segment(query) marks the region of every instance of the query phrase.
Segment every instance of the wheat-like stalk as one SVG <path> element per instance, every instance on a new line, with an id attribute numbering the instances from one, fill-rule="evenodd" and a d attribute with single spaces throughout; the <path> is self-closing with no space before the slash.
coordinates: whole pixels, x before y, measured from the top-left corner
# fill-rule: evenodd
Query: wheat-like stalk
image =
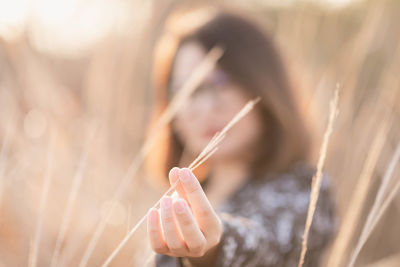
<path id="1" fill-rule="evenodd" d="M 219 47 L 214 47 L 206 56 L 202 62 L 198 65 L 192 74 L 174 97 L 155 125 L 154 128 L 137 155 L 130 165 L 127 171 L 113 195 L 111 205 L 106 214 L 101 220 L 97 226 L 78 266 L 82 267 L 86 266 L 95 248 L 100 237 L 105 229 L 108 220 L 111 216 L 112 212 L 115 208 L 117 201 L 123 194 L 132 178 L 136 173 L 142 164 L 144 159 L 155 144 L 159 135 L 159 130 L 170 122 L 170 121 L 175 115 L 178 110 L 187 99 L 198 87 L 203 80 L 213 69 L 216 63 L 223 54 L 223 49 Z"/>
<path id="2" fill-rule="evenodd" d="M 328 124 L 327 128 L 325 132 L 322 145 L 320 150 L 320 154 L 317 166 L 317 170 L 312 180 L 312 186 L 310 194 L 310 200 L 309 205 L 303 237 L 302 243 L 302 247 L 299 261 L 298 266 L 301 267 L 303 264 L 307 249 L 307 242 L 310 229 L 312 223 L 313 217 L 315 211 L 323 176 L 322 175 L 322 171 L 324 164 L 325 160 L 330 137 L 333 131 L 333 125 L 336 118 L 338 114 L 338 103 L 339 95 L 337 87 L 334 93 L 334 97 L 330 103 L 330 112 Z"/>
<path id="3" fill-rule="evenodd" d="M 55 267 L 57 265 L 59 257 L 61 251 L 61 247 L 67 233 L 68 227 L 71 220 L 72 216 L 73 209 L 77 198 L 79 189 L 81 184 L 83 180 L 84 175 L 83 175 L 86 168 L 88 155 L 90 150 L 91 145 L 91 141 L 93 140 L 97 128 L 95 125 L 90 131 L 87 138 L 84 150 L 79 161 L 79 165 L 74 177 L 71 190 L 68 198 L 66 207 L 62 219 L 59 232 L 57 236 L 56 243 L 51 261 L 51 267 Z"/>
<path id="4" fill-rule="evenodd" d="M 381 207 L 378 211 L 376 215 L 376 216 L 372 222 L 370 227 L 366 235 L 368 237 L 379 221 L 388 207 L 391 202 L 397 194 L 400 188 L 400 179 L 393 187 L 388 196 L 384 201 Z"/>
<path id="5" fill-rule="evenodd" d="M 50 139 L 48 151 L 47 156 L 45 175 L 44 176 L 43 189 L 39 206 L 39 215 L 34 237 L 32 245 L 30 250 L 29 261 L 29 267 L 36 267 L 37 263 L 39 248 L 41 239 L 43 223 L 43 219 L 45 214 L 45 210 L 47 202 L 49 190 L 52 178 L 53 162 L 53 153 L 55 141 L 54 133 Z"/>
<path id="6" fill-rule="evenodd" d="M 217 133 L 194 161 L 187 167 L 191 170 L 198 166 L 212 155 L 217 150 L 217 146 L 223 139 L 226 133 L 239 121 L 247 114 L 252 110 L 255 104 L 259 102 L 260 98 L 256 98 L 256 99 L 249 101 L 222 130 L 222 131 Z M 103 264 L 102 267 L 108 266 L 114 258 L 130 238 L 136 231 L 139 227 L 146 219 L 148 215 L 144 215 L 139 221 L 125 237 L 116 248 Z M 170 194 L 175 188 L 179 182 L 178 179 L 162 196 L 150 209 L 157 208 L 162 198 Z"/>
<path id="7" fill-rule="evenodd" d="M 327 266 L 332 267 L 336 267 L 340 266 L 344 255 L 345 255 L 349 243 L 356 228 L 357 222 L 360 218 L 363 204 L 367 196 L 368 191 L 370 187 L 372 175 L 376 165 L 377 161 L 385 143 L 388 130 L 387 121 L 384 122 L 374 139 L 366 159 L 359 179 L 357 183 L 355 191 L 349 203 L 350 203 L 337 236 L 330 255 Z"/>
<path id="8" fill-rule="evenodd" d="M 396 166 L 400 158 L 400 143 L 396 149 L 394 154 L 387 168 L 377 194 L 373 205 L 368 215 L 367 220 L 363 228 L 359 239 L 353 252 L 348 266 L 353 267 L 358 256 L 361 250 L 378 221 L 387 207 L 384 201 L 385 193 L 387 193 L 389 185 L 392 180 L 393 174 Z M 397 192 L 397 184 L 390 192 Z M 390 196 L 394 193 L 391 193 L 387 199 L 390 202 L 392 198 Z"/>
<path id="9" fill-rule="evenodd" d="M 9 147 L 9 132 L 10 134 L 9 128 L 6 132 L 5 137 L 3 141 L 2 147 L 0 153 L 0 204 L 2 203 L 3 187 L 4 186 L 3 183 L 4 179 L 3 178 L 5 171 L 7 159 L 7 155 Z"/>

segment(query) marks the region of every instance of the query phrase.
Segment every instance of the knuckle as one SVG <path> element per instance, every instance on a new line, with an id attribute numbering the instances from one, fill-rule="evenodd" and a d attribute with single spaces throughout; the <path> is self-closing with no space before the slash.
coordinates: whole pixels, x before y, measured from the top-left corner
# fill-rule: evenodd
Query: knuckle
<path id="1" fill-rule="evenodd" d="M 149 227 L 148 232 L 151 237 L 153 237 L 159 234 L 159 232 L 158 228 L 150 228 Z"/>
<path id="2" fill-rule="evenodd" d="M 189 194 L 192 194 L 197 192 L 201 190 L 202 190 L 202 189 L 199 183 L 197 183 L 194 181 L 186 185 L 187 190 Z"/>
<path id="3" fill-rule="evenodd" d="M 222 234 L 221 233 L 211 232 L 213 233 L 208 233 L 210 234 L 206 237 L 207 241 L 207 245 L 210 247 L 212 247 L 220 243 Z"/>
<path id="4" fill-rule="evenodd" d="M 169 224 L 174 222 L 174 218 L 171 216 L 166 216 L 163 218 L 163 222 L 167 224 Z"/>
<path id="5" fill-rule="evenodd" d="M 190 247 L 190 250 L 193 255 L 202 256 L 204 255 L 205 251 L 206 244 L 205 241 L 201 241 L 201 242 Z"/>
<path id="6" fill-rule="evenodd" d="M 213 235 L 211 236 L 217 236 L 221 235 L 223 231 L 224 231 L 222 222 L 221 221 L 218 217 L 219 216 L 214 216 L 210 221 L 210 229 L 209 233 Z"/>
<path id="7" fill-rule="evenodd" d="M 199 216 L 208 218 L 209 217 L 210 217 L 212 213 L 210 209 L 206 207 L 202 207 L 198 209 L 197 212 Z"/>
<path id="8" fill-rule="evenodd" d="M 192 221 L 190 217 L 186 215 L 182 215 L 184 214 L 178 216 L 180 216 L 180 224 L 185 227 L 191 226 L 193 222 Z"/>
<path id="9" fill-rule="evenodd" d="M 184 219 L 183 221 L 182 219 L 181 225 L 184 227 L 191 227 L 192 225 L 192 221 L 188 219 Z"/>
<path id="10" fill-rule="evenodd" d="M 221 239 L 217 236 L 215 236 L 211 237 L 208 241 L 209 245 L 212 247 L 218 244 L 219 244 L 220 240 Z"/>
<path id="11" fill-rule="evenodd" d="M 217 235 L 216 239 L 216 243 L 219 244 L 221 241 L 222 237 L 222 233 L 218 234 L 220 235 Z"/>
<path id="12" fill-rule="evenodd" d="M 224 229 L 222 221 L 217 217 L 216 224 L 216 228 L 218 232 L 218 233 L 222 233 Z"/>
<path id="13" fill-rule="evenodd" d="M 169 251 L 168 250 L 165 246 L 152 246 L 153 251 L 159 254 L 164 254 Z"/>
<path id="14" fill-rule="evenodd" d="M 205 249 L 204 249 L 197 251 L 195 253 L 195 251 L 191 253 L 193 257 L 203 257 L 205 254 Z"/>
<path id="15" fill-rule="evenodd" d="M 182 243 L 180 244 L 173 244 L 169 246 L 170 251 L 175 254 L 177 255 L 181 255 L 184 254 L 185 250 L 186 250 L 184 245 Z"/>

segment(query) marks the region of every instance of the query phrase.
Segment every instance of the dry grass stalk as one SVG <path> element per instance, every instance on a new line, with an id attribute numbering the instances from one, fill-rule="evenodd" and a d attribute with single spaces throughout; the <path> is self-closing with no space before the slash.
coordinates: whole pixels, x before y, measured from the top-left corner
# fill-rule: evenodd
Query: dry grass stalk
<path id="1" fill-rule="evenodd" d="M 33 243 L 31 247 L 29 259 L 29 267 L 37 267 L 37 262 L 39 249 L 41 238 L 42 233 L 43 219 L 45 214 L 45 210 L 48 197 L 49 190 L 52 178 L 53 162 L 53 154 L 55 139 L 53 134 L 50 140 L 48 151 L 46 168 L 44 178 L 43 189 L 39 206 L 39 215 L 34 236 Z"/>
<path id="2" fill-rule="evenodd" d="M 379 209 L 375 218 L 371 224 L 371 226 L 368 232 L 367 233 L 367 237 L 368 237 L 379 221 L 388 207 L 389 205 L 397 194 L 400 188 L 400 179 L 394 186 L 392 190 L 390 191 L 389 195 L 383 203 L 380 209 Z"/>
<path id="3" fill-rule="evenodd" d="M 132 215 L 132 205 L 129 205 L 128 208 L 127 223 L 126 222 L 127 226 L 127 233 L 128 233 L 131 227 Z"/>
<path id="4" fill-rule="evenodd" d="M 259 102 L 260 98 L 257 98 L 248 102 L 223 129 L 222 131 L 217 133 L 194 161 L 190 164 L 188 168 L 192 170 L 198 166 L 212 155 L 217 150 L 217 146 L 223 139 L 226 133 L 241 119 L 252 110 L 255 104 Z M 114 258 L 130 238 L 147 218 L 147 215 L 144 215 L 139 221 L 125 237 L 103 264 L 102 267 L 108 266 Z M 178 185 L 179 181 L 178 179 L 161 197 L 150 209 L 157 208 L 162 198 L 170 194 L 175 188 Z"/>
<path id="5" fill-rule="evenodd" d="M 375 137 L 366 159 L 359 179 L 358 180 L 355 191 L 349 203 L 350 203 L 345 215 L 333 246 L 332 251 L 328 260 L 328 267 L 336 267 L 340 266 L 345 255 L 358 221 L 361 215 L 363 205 L 370 187 L 372 175 L 379 157 L 384 145 L 388 131 L 387 121 L 384 121 L 378 133 Z"/>
<path id="6" fill-rule="evenodd" d="M 312 186 L 310 194 L 310 200 L 302 242 L 302 248 L 298 265 L 300 267 L 303 265 L 307 249 L 307 242 L 310 229 L 312 223 L 313 217 L 316 207 L 317 202 L 319 195 L 320 188 L 323 176 L 322 175 L 322 171 L 324 164 L 325 160 L 330 137 L 333 131 L 333 124 L 338 114 L 338 101 L 339 97 L 338 88 L 334 91 L 334 96 L 330 103 L 330 109 L 328 125 L 324 135 L 323 142 L 321 147 L 320 154 L 317 166 L 317 170 L 312 180 Z"/>
<path id="7" fill-rule="evenodd" d="M 380 186 L 374 203 L 372 208 L 368 215 L 367 220 L 363 228 L 362 232 L 355 248 L 352 254 L 350 261 L 348 265 L 350 267 L 354 266 L 356 260 L 362 248 L 375 227 L 378 222 L 391 201 L 397 192 L 400 185 L 400 180 L 395 186 L 390 193 L 388 198 L 384 201 L 384 197 L 388 190 L 389 185 L 392 180 L 393 174 L 396 166 L 400 158 L 400 145 L 399 143 L 394 154 L 385 173 L 383 180 Z"/>
<path id="8" fill-rule="evenodd" d="M 398 252 L 396 253 L 394 253 L 389 256 L 385 257 L 382 259 L 380 259 L 362 267 L 398 267 L 400 260 L 400 253 Z"/>
<path id="9" fill-rule="evenodd" d="M 218 147 L 215 147 L 210 153 L 200 160 L 197 164 L 193 165 L 194 166 L 189 169 L 194 170 L 205 162 L 210 157 L 217 151 Z"/>
<path id="10" fill-rule="evenodd" d="M 108 220 L 110 218 L 118 200 L 123 194 L 132 178 L 136 173 L 142 164 L 144 159 L 156 142 L 160 132 L 158 130 L 165 126 L 175 115 L 179 108 L 198 87 L 202 81 L 213 69 L 216 63 L 223 54 L 223 50 L 218 47 L 214 47 L 206 56 L 205 58 L 194 71 L 193 73 L 184 84 L 177 94 L 172 100 L 157 122 L 150 136 L 146 140 L 144 144 L 141 148 L 138 154 L 130 165 L 126 173 L 120 183 L 117 189 L 112 196 L 113 203 L 96 228 L 79 264 L 79 267 L 83 267 L 86 266 L 97 244 L 99 239 L 104 231 Z"/>
<path id="11" fill-rule="evenodd" d="M 378 214 L 382 214 L 386 208 L 382 204 L 384 200 L 385 193 L 387 193 L 389 185 L 392 179 L 395 168 L 400 158 L 400 143 L 397 147 L 395 152 L 392 158 L 386 171 L 376 197 L 372 208 L 368 215 L 367 220 L 363 228 L 362 232 L 355 248 L 352 254 L 350 261 L 348 265 L 350 267 L 354 266 L 356 260 L 361 250 L 374 228 L 376 224 L 379 220 Z M 391 192 L 396 192 L 396 185 Z M 390 197 L 388 198 L 391 201 Z"/>
<path id="12" fill-rule="evenodd" d="M 5 171 L 7 159 L 7 155 L 9 147 L 9 131 L 7 131 L 5 135 L 0 153 L 0 205 L 1 207 L 2 200 L 4 181 Z"/>
<path id="13" fill-rule="evenodd" d="M 93 127 L 95 128 L 90 129 L 90 132 L 87 137 L 85 148 L 80 159 L 78 168 L 75 174 L 73 181 L 72 187 L 68 198 L 66 208 L 64 213 L 62 219 L 59 232 L 57 236 L 56 243 L 53 254 L 50 266 L 54 267 L 57 266 L 62 244 L 65 238 L 69 224 L 72 218 L 72 213 L 78 194 L 79 189 L 83 179 L 83 175 L 87 164 L 87 160 L 89 152 L 91 145 L 91 139 L 92 141 L 98 127 Z"/>

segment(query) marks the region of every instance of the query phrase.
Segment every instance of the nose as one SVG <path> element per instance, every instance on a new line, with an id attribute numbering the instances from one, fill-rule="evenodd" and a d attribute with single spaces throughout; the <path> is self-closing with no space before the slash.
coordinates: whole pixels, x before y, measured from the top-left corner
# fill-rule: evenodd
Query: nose
<path id="1" fill-rule="evenodd" d="M 219 94 L 218 90 L 209 90 L 206 92 L 201 92 L 203 93 L 197 95 L 192 99 L 192 103 L 193 107 L 194 108 L 198 111 L 199 115 L 203 115 L 214 114 L 220 110 L 222 104 L 220 98 L 221 98 Z"/>
<path id="2" fill-rule="evenodd" d="M 204 109 L 205 109 L 208 111 L 213 113 L 217 111 L 220 107 L 221 106 L 219 94 L 215 92 L 216 93 L 210 94 L 208 95 L 204 105 L 205 105 Z"/>

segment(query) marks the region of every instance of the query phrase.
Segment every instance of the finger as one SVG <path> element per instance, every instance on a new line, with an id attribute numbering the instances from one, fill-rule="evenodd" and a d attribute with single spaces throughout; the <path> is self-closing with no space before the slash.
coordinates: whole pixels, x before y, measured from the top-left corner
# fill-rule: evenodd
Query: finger
<path id="1" fill-rule="evenodd" d="M 179 181 L 176 187 L 175 188 L 176 192 L 178 192 L 179 197 L 183 198 L 183 199 L 187 200 L 186 194 L 184 190 L 180 181 L 179 180 L 179 168 L 175 167 L 171 169 L 169 173 L 169 180 L 171 185 L 175 184 L 178 180 Z"/>
<path id="2" fill-rule="evenodd" d="M 206 240 L 204 236 L 196 222 L 195 219 L 189 209 L 188 205 L 184 199 L 177 199 L 173 204 L 175 216 L 178 222 L 180 230 L 185 241 L 189 251 L 191 255 L 199 257 L 203 256 L 205 251 L 206 245 Z"/>
<path id="3" fill-rule="evenodd" d="M 159 213 L 157 209 L 152 208 L 149 212 L 147 218 L 147 230 L 151 246 L 153 250 L 157 253 L 161 254 L 165 254 L 169 252 L 169 250 L 167 246 L 163 237 L 162 232 L 160 221 Z"/>
<path id="4" fill-rule="evenodd" d="M 179 177 L 181 181 L 189 203 L 190 203 L 193 212 L 198 222 L 200 227 L 207 236 L 208 229 L 213 229 L 215 224 L 218 223 L 218 219 L 215 213 L 213 208 L 205 194 L 198 180 L 188 168 L 184 168 L 179 170 Z"/>
<path id="5" fill-rule="evenodd" d="M 182 255 L 186 255 L 188 251 L 185 243 L 182 238 L 175 220 L 174 217 L 172 207 L 172 201 L 171 197 L 164 197 L 161 201 L 161 216 L 162 224 L 164 232 L 164 237 L 167 245 L 171 253 L 175 254 L 177 256 Z"/>

